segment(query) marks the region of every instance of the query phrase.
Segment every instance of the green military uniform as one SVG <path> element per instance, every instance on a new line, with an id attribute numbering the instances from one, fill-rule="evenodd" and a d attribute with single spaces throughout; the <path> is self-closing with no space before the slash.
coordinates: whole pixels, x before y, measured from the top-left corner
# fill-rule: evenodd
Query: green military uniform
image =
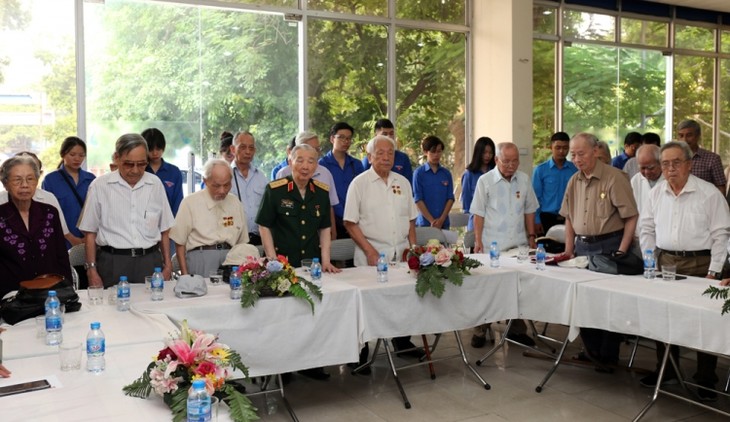
<path id="1" fill-rule="evenodd" d="M 329 186 L 319 181 L 310 179 L 307 185 L 304 200 L 291 176 L 290 176 L 269 183 L 264 193 L 256 219 L 256 223 L 267 228 L 271 231 L 275 248 L 278 254 L 286 256 L 292 266 L 298 267 L 302 258 L 321 258 L 320 243 L 318 230 L 331 227 L 330 215 Z"/>

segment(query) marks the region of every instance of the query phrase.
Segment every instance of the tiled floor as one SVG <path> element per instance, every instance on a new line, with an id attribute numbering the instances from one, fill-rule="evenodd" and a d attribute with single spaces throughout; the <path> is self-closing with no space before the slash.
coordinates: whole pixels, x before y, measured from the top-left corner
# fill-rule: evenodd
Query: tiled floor
<path id="1" fill-rule="evenodd" d="M 301 421 L 527 421 L 630 421 L 647 402 L 651 391 L 640 386 L 638 380 L 645 374 L 640 371 L 619 370 L 610 375 L 595 372 L 590 366 L 561 365 L 540 394 L 534 389 L 550 367 L 551 361 L 523 356 L 524 348 L 508 345 L 476 369 L 492 387 L 487 391 L 458 359 L 435 363 L 437 378 L 431 381 L 426 367 L 410 368 L 399 373 L 412 408 L 405 409 L 383 356 L 376 361 L 371 376 L 351 375 L 346 365 L 325 368 L 333 375 L 328 381 L 316 381 L 296 374 L 284 391 Z M 661 395 L 642 421 L 728 421 L 725 417 Z M 263 421 L 291 421 L 281 401 L 277 401 L 278 407 L 268 415 L 264 397 L 253 398 Z M 635 367 L 654 368 L 655 350 L 640 346 Z M 435 356 L 444 356 L 456 352 L 456 343 L 452 334 L 443 335 Z M 461 335 L 471 363 L 481 357 L 487 349 L 475 349 L 468 346 L 472 334 L 465 330 Z M 682 365 L 686 373 L 693 374 L 693 352 L 683 353 Z M 727 375 L 727 361 L 721 359 L 717 372 L 723 383 Z M 730 411 L 730 399 L 722 397 L 714 406 Z M 564 327 L 550 326 L 549 335 L 564 335 Z M 580 343 L 569 346 L 566 356 L 573 356 L 579 351 Z M 622 349 L 622 363 L 627 362 L 631 348 L 626 344 Z M 503 326 L 495 323 L 492 327 L 501 332 Z M 396 359 L 401 364 L 413 362 L 407 359 Z"/>

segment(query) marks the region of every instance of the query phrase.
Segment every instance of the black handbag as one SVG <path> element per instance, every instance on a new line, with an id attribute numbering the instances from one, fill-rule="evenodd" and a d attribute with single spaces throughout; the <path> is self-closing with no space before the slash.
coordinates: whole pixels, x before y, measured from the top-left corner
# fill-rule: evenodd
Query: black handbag
<path id="1" fill-rule="evenodd" d="M 0 304 L 0 317 L 5 322 L 12 325 L 24 320 L 45 314 L 45 302 L 48 296 L 48 290 L 55 290 L 59 300 L 65 307 L 65 312 L 76 312 L 80 310 L 81 304 L 71 281 L 67 280 L 62 276 L 55 274 L 47 274 L 36 277 L 35 279 L 21 282 L 20 287 L 16 295 L 3 300 Z"/>

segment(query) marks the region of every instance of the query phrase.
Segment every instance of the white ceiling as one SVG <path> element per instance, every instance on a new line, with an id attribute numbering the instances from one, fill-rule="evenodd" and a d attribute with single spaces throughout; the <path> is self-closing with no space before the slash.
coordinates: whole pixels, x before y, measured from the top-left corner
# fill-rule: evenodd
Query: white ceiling
<path id="1" fill-rule="evenodd" d="M 730 1 L 726 0 L 650 0 L 655 2 L 695 8 L 702 9 L 717 11 L 726 12 L 730 13 Z"/>

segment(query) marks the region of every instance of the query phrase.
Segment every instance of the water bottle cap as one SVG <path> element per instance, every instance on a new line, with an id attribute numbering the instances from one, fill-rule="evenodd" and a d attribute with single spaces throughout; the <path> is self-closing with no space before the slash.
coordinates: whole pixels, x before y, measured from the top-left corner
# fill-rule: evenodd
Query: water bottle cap
<path id="1" fill-rule="evenodd" d="M 493 241 L 492 240 L 491 245 L 496 246 L 497 245 L 497 241 Z"/>
<path id="2" fill-rule="evenodd" d="M 320 262 L 319 258 L 313 258 L 312 261 L 314 263 L 318 263 Z"/>
<path id="3" fill-rule="evenodd" d="M 385 253 L 380 253 L 380 257 L 384 258 L 385 257 Z"/>
<path id="4" fill-rule="evenodd" d="M 100 322 L 92 322 L 91 324 L 90 322 L 90 327 L 92 330 L 99 329 L 100 327 Z"/>
<path id="5" fill-rule="evenodd" d="M 542 243 L 538 243 L 537 247 L 539 248 L 543 248 L 544 247 Z"/>
<path id="6" fill-rule="evenodd" d="M 648 253 L 652 253 L 654 252 L 650 249 L 647 249 L 646 251 L 645 249 L 645 253 L 650 254 Z"/>
<path id="7" fill-rule="evenodd" d="M 128 280 L 127 276 L 125 276 L 121 275 L 119 280 L 121 281 L 119 282 L 124 281 L 128 281 Z"/>
<path id="8" fill-rule="evenodd" d="M 155 267 L 154 270 L 154 272 L 161 272 L 161 267 Z"/>
<path id="9" fill-rule="evenodd" d="M 233 266 L 232 268 L 232 272 L 237 272 L 239 268 L 238 266 Z"/>
<path id="10" fill-rule="evenodd" d="M 48 296 L 50 297 L 54 297 L 57 296 L 57 292 L 54 290 L 49 290 L 48 292 Z"/>
<path id="11" fill-rule="evenodd" d="M 201 379 L 196 379 L 198 380 L 194 380 L 192 384 L 193 389 L 204 389 L 206 385 L 206 384 L 205 380 Z"/>

